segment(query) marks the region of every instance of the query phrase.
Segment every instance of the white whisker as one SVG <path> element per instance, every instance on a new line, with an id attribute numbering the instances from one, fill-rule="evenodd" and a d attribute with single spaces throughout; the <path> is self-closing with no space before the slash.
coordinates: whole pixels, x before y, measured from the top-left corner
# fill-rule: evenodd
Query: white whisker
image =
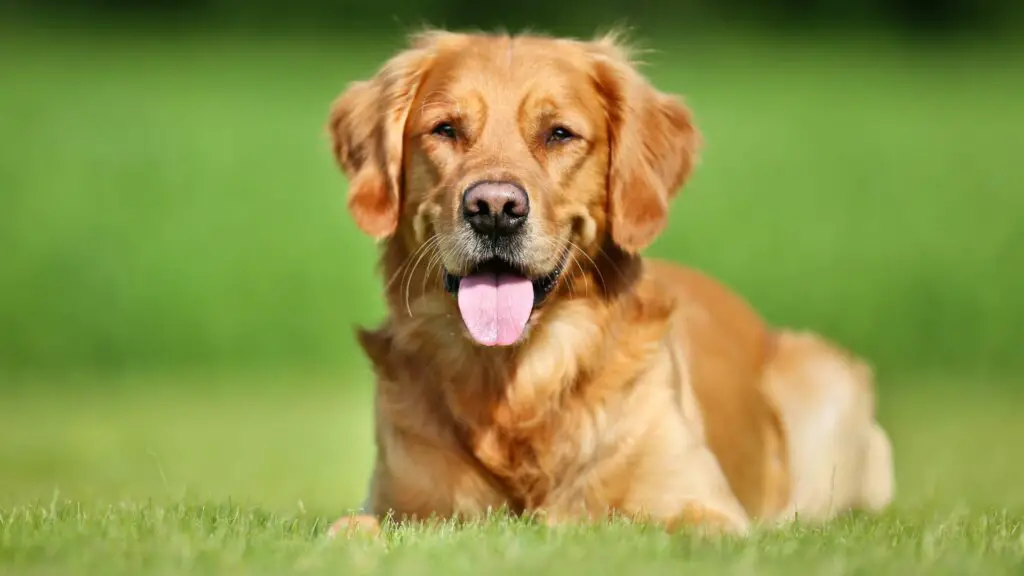
<path id="1" fill-rule="evenodd" d="M 421 246 L 422 250 L 417 250 L 420 254 L 408 272 L 403 278 L 403 293 L 408 316 L 413 317 L 410 301 L 410 296 L 409 292 L 416 268 L 423 259 L 440 241 L 440 236 L 436 235 Z"/>

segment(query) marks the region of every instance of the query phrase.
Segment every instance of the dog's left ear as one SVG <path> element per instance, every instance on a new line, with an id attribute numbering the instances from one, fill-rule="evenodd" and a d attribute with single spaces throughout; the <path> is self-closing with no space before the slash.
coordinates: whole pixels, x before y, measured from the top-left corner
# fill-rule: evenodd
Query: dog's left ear
<path id="1" fill-rule="evenodd" d="M 667 224 L 670 202 L 688 178 L 696 161 L 701 138 L 693 123 L 689 109 L 679 100 L 656 89 L 636 70 L 613 35 L 591 43 L 594 61 L 594 81 L 605 101 L 610 137 L 610 155 L 608 212 L 611 238 L 623 250 L 634 254 L 650 245 Z"/>
<path id="2" fill-rule="evenodd" d="M 371 79 L 352 83 L 334 102 L 330 110 L 328 127 L 334 154 L 341 169 L 349 179 L 348 209 L 358 226 L 367 234 L 378 239 L 389 237 L 395 232 L 400 217 L 404 127 L 416 90 L 433 54 L 434 36 L 423 35 L 414 39 L 412 45 L 388 61 Z"/>

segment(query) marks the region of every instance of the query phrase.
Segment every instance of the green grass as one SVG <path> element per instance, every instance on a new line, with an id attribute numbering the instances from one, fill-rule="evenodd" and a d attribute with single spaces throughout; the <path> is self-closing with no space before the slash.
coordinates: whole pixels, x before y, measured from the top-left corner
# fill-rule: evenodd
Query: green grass
<path id="1" fill-rule="evenodd" d="M 45 574 L 280 573 L 464 573 L 609 574 L 703 570 L 718 573 L 778 573 L 809 568 L 816 574 L 1007 573 L 1024 562 L 1024 468 L 1017 439 L 1024 435 L 1024 422 L 1017 417 L 1022 395 L 997 382 L 950 380 L 891 383 L 896 390 L 932 388 L 931 393 L 882 391 L 882 420 L 892 433 L 897 458 L 898 500 L 882 518 L 855 516 L 826 525 L 760 532 L 748 541 L 707 542 L 687 534 L 667 536 L 646 526 L 617 525 L 549 530 L 526 522 L 500 518 L 467 527 L 400 528 L 381 541 L 326 542 L 324 533 L 331 520 L 361 502 L 371 461 L 369 379 L 359 374 L 348 387 L 341 378 L 293 378 L 275 380 L 247 391 L 245 381 L 194 379 L 172 389 L 163 381 L 124 379 L 101 395 L 88 391 L 88 381 L 68 389 L 37 381 L 0 403 L 0 573 Z"/>
<path id="2" fill-rule="evenodd" d="M 595 528 L 546 529 L 524 522 L 500 518 L 463 527 L 400 528 L 380 542 L 364 538 L 346 542 L 326 541 L 315 519 L 278 516 L 232 506 L 208 507 L 129 505 L 96 510 L 43 506 L 12 511 L 3 537 L 19 547 L 4 554 L 21 573 L 172 574 L 509 574 L 601 574 L 694 573 L 791 574 L 795 572 L 819 574 L 1015 574 L 1024 558 L 1021 540 L 1021 519 L 998 513 L 976 516 L 952 515 L 924 520 L 906 520 L 890 517 L 884 520 L 844 519 L 824 529 L 793 529 L 780 533 L 757 534 L 747 541 L 707 541 L 689 534 L 670 536 L 652 529 L 616 523 Z"/>
<path id="3" fill-rule="evenodd" d="M 503 518 L 467 528 L 402 529 L 380 541 L 326 542 L 326 524 L 362 500 L 372 457 L 370 379 L 353 343 L 351 325 L 377 321 L 382 313 L 371 242 L 359 235 L 344 211 L 344 183 L 330 160 L 322 128 L 328 103 L 347 81 L 368 75 L 395 46 L 381 42 L 200 35 L 161 36 L 4 30 L 0 40 L 0 393 L 0 574 L 303 573 L 608 573 L 708 571 L 726 573 L 1018 573 L 1024 560 L 1024 463 L 1020 458 L 1024 322 L 1024 226 L 1024 164 L 1017 158 L 1024 121 L 1020 48 L 911 47 L 861 42 L 658 42 L 650 73 L 661 88 L 686 93 L 707 141 L 702 167 L 674 207 L 672 227 L 651 252 L 696 264 L 740 289 L 774 322 L 819 329 L 868 357 L 880 368 L 881 418 L 894 437 L 899 499 L 885 517 L 847 517 L 822 528 L 760 533 L 748 541 L 707 542 L 626 525 L 551 530 Z"/>

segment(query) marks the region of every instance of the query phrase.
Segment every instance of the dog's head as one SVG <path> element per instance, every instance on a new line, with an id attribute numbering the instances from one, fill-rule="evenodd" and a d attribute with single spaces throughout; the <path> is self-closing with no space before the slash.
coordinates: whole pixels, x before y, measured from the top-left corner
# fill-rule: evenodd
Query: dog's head
<path id="1" fill-rule="evenodd" d="M 670 201 L 691 171 L 700 139 L 686 107 L 678 100 L 655 89 L 632 65 L 625 50 L 611 36 L 590 42 L 547 38 L 432 32 L 415 37 L 409 48 L 395 56 L 370 80 L 354 83 L 334 102 L 329 120 L 336 157 L 350 180 L 348 207 L 360 229 L 375 238 L 401 243 L 408 255 L 430 250 L 444 270 L 438 285 L 455 294 L 464 324 L 475 341 L 484 345 L 510 345 L 521 339 L 533 313 L 575 274 L 588 274 L 587 268 L 606 246 L 633 255 L 650 244 L 666 224 Z"/>

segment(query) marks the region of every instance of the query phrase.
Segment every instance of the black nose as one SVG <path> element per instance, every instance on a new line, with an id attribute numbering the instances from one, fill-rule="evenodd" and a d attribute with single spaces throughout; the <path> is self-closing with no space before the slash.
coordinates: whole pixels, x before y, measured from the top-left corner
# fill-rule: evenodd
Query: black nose
<path id="1" fill-rule="evenodd" d="M 525 222 L 530 210 L 528 196 L 520 186 L 509 182 L 493 182 L 487 181 L 474 184 L 467 189 L 463 197 L 463 217 L 478 234 L 490 236 L 502 236 L 509 235 L 519 230 Z"/>

